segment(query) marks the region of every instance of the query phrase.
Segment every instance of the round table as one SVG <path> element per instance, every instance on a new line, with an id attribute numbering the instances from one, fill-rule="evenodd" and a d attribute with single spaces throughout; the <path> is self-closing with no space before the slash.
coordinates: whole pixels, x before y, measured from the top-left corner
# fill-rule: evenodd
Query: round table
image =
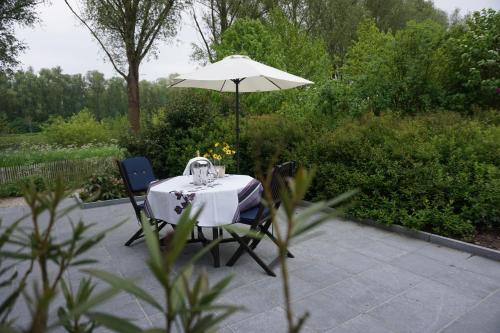
<path id="1" fill-rule="evenodd" d="M 192 176 L 180 176 L 155 182 L 150 185 L 145 202 L 146 211 L 149 217 L 173 224 L 177 224 L 184 209 L 191 203 L 192 209 L 192 214 L 202 208 L 197 225 L 201 227 L 216 227 L 238 222 L 240 212 L 255 206 L 260 202 L 263 187 L 259 181 L 249 176 L 243 175 L 227 175 L 222 178 L 218 178 L 211 184 L 199 186 L 194 186 Z"/>

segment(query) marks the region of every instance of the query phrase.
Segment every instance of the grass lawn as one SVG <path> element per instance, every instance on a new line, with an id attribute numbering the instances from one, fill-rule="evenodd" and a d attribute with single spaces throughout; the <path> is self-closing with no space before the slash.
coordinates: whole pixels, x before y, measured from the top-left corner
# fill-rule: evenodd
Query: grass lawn
<path id="1" fill-rule="evenodd" d="M 38 145 L 47 143 L 44 135 L 40 131 L 35 133 L 10 134 L 0 135 L 0 151 L 8 149 L 13 149 L 21 147 L 21 146 Z"/>
<path id="2" fill-rule="evenodd" d="M 21 165 L 30 165 L 30 164 L 64 160 L 79 160 L 88 158 L 107 157 L 121 157 L 123 154 L 122 149 L 115 145 L 92 145 L 80 147 L 53 147 L 46 145 L 36 145 L 32 146 L 24 146 L 19 149 L 10 149 L 0 151 L 0 167 L 5 167 Z"/>

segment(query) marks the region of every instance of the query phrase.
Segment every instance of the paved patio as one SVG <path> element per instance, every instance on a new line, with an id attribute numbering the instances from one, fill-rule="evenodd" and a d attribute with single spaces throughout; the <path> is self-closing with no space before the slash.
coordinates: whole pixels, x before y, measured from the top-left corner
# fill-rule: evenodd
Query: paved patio
<path id="1" fill-rule="evenodd" d="M 297 240 L 291 249 L 297 258 L 289 260 L 293 305 L 297 315 L 309 310 L 311 314 L 302 332 L 451 332 L 500 332 L 500 263 L 480 257 L 351 222 L 332 220 L 311 233 Z M 242 305 L 247 311 L 236 313 L 224 322 L 220 332 L 286 332 L 280 279 L 269 277 L 246 255 L 233 267 L 212 268 L 211 257 L 207 256 L 196 265 L 197 269 L 206 269 L 212 282 L 228 274 L 234 274 L 233 281 L 220 302 Z M 92 249 L 89 255 L 100 260 L 99 268 L 139 280 L 140 285 L 153 292 L 160 291 L 152 276 L 148 273 L 145 262 L 148 256 L 145 244 L 140 242 L 128 248 L 122 244 L 138 227 L 133 219 L 107 236 L 98 248 Z M 121 294 L 100 307 L 106 311 L 121 316 L 135 319 L 137 324 L 145 327 L 162 325 L 162 315 L 134 297 Z M 96 229 L 105 228 L 127 217 L 133 217 L 130 204 L 74 211 L 74 217 L 82 217 L 85 221 L 98 223 Z M 27 212 L 22 206 L 0 209 L 2 219 L 9 222 Z M 268 260 L 272 260 L 276 250 L 270 242 L 264 242 L 258 251 Z M 221 254 L 223 262 L 234 252 L 235 244 L 221 244 Z M 73 268 L 68 277 L 75 285 L 83 274 Z M 190 245 L 182 255 L 186 259 L 199 249 L 199 245 Z M 28 311 L 21 303 L 15 311 L 21 319 L 26 318 Z M 59 223 L 57 232 L 61 237 L 69 232 L 67 223 Z"/>

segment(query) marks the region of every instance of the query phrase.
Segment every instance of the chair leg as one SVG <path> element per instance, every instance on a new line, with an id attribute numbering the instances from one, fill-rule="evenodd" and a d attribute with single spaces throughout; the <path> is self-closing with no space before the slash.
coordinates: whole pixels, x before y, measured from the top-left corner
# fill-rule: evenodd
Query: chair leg
<path id="1" fill-rule="evenodd" d="M 248 252 L 251 257 L 261 266 L 268 275 L 273 276 L 275 277 L 276 275 L 257 255 L 248 245 L 246 241 L 241 237 L 235 233 L 233 232 L 229 232 L 233 237 L 235 239 L 239 242 L 240 246 L 244 251 Z M 228 265 L 230 266 L 229 263 L 228 261 Z"/>
<path id="2" fill-rule="evenodd" d="M 270 230 L 265 229 L 261 229 L 261 232 L 265 233 L 278 247 L 278 242 L 276 238 L 268 231 Z M 290 258 L 295 258 L 295 257 L 287 248 L 287 257 Z"/>
<path id="3" fill-rule="evenodd" d="M 143 233 L 142 228 L 141 228 L 125 243 L 125 246 L 129 246 L 135 241 L 143 237 Z"/>
<path id="4" fill-rule="evenodd" d="M 228 266 L 233 266 L 236 262 L 241 256 L 244 252 L 245 251 L 243 247 L 240 246 L 230 259 L 228 261 L 226 264 Z M 242 237 L 240 237 L 247 245 L 250 244 L 251 240 L 251 238 L 246 236 Z M 255 231 L 256 229 L 253 225 L 250 229 L 251 231 Z M 256 248 L 255 247 L 251 247 L 250 245 L 250 247 L 252 250 Z M 254 241 L 259 239 L 257 238 L 258 239 L 254 239 Z"/>
<path id="5" fill-rule="evenodd" d="M 220 257 L 219 244 L 216 244 L 211 250 L 212 254 L 214 258 L 214 267 L 218 268 L 219 266 L 220 268 Z M 219 235 L 219 228 L 212 228 L 213 234 L 213 241 L 215 241 L 218 239 Z"/>
<path id="6" fill-rule="evenodd" d="M 159 226 L 158 229 L 158 231 L 160 231 L 169 223 L 162 221 Z"/>
<path id="7" fill-rule="evenodd" d="M 258 227 L 259 231 L 263 233 L 269 237 L 277 246 L 279 246 L 277 240 L 271 232 L 269 232 L 269 227 L 272 226 L 272 221 L 270 220 L 263 225 L 259 225 Z M 255 249 L 257 245 L 258 245 L 262 238 L 256 238 L 258 239 L 254 239 L 250 245 L 251 249 Z M 287 257 L 290 258 L 295 258 L 295 257 L 287 248 Z"/>

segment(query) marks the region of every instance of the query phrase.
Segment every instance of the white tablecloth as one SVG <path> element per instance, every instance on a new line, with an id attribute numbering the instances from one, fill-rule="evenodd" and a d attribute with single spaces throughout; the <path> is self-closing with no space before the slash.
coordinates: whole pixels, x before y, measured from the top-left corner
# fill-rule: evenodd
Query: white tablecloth
<path id="1" fill-rule="evenodd" d="M 180 176 L 152 183 L 147 194 L 145 204 L 147 213 L 150 217 L 165 221 L 173 224 L 177 224 L 183 211 L 190 203 L 193 207 L 192 213 L 203 207 L 201 214 L 198 219 L 198 226 L 213 227 L 230 224 L 238 221 L 240 212 L 255 206 L 259 203 L 263 189 L 261 183 L 250 176 L 240 175 L 228 175 L 223 178 L 218 178 L 209 186 L 195 186 L 192 182 L 192 176 Z"/>

